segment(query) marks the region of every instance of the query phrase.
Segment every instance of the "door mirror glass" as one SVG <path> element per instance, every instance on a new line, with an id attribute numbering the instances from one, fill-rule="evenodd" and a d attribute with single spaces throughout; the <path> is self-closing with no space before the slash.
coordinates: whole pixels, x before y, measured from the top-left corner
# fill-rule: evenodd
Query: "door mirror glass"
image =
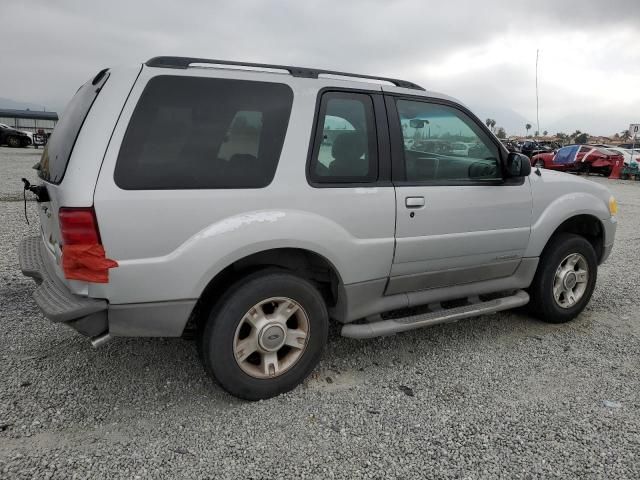
<path id="1" fill-rule="evenodd" d="M 529 158 L 525 155 L 515 152 L 509 152 L 507 159 L 507 171 L 508 177 L 514 178 L 517 177 L 524 177 L 529 175 L 531 171 L 531 166 Z"/>

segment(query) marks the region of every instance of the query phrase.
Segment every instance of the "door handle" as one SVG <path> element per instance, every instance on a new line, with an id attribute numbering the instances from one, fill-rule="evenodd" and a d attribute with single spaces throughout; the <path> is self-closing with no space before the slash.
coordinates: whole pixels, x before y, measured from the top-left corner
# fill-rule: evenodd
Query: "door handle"
<path id="1" fill-rule="evenodd" d="M 425 205 L 425 201 L 424 197 L 406 197 L 405 202 L 405 206 L 408 208 L 417 208 L 424 207 Z"/>

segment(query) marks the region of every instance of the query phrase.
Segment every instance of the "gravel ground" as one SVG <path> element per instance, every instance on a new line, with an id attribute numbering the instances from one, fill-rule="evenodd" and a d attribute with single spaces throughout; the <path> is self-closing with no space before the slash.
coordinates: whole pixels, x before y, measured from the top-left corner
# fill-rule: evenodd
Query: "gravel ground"
<path id="1" fill-rule="evenodd" d="M 23 200 L 23 184 L 20 179 L 24 177 L 31 181 L 37 180 L 37 171 L 31 168 L 34 164 L 38 162 L 42 153 L 43 149 L 25 148 L 12 149 L 5 147 L 0 147 L 0 201 Z"/>
<path id="2" fill-rule="evenodd" d="M 22 203 L 6 199 L 20 198 L 19 180 L 37 159 L 39 152 L 0 149 L 0 279 L 0 478 L 409 478 L 640 478 L 640 329 L 637 290 L 640 278 L 637 244 L 640 239 L 640 183 L 591 179 L 608 185 L 619 200 L 621 213 L 616 246 L 610 260 L 601 268 L 598 285 L 590 306 L 575 322 L 563 325 L 542 324 L 519 313 L 507 312 L 368 341 L 355 341 L 339 337 L 334 329 L 323 362 L 310 379 L 293 392 L 268 401 L 246 403 L 230 397 L 208 379 L 198 362 L 194 342 L 181 339 L 117 339 L 96 351 L 77 333 L 44 320 L 30 297 L 35 285 L 19 273 L 15 247 L 22 236 L 36 232 L 38 227 L 24 224 Z"/>

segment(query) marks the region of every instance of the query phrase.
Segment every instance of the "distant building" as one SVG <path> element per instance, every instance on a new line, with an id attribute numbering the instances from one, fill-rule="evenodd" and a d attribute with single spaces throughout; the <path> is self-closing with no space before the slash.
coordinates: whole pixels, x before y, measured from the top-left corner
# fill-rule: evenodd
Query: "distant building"
<path id="1" fill-rule="evenodd" d="M 614 141 L 611 137 L 599 136 L 589 136 L 588 143 L 599 144 L 607 144 L 611 145 L 615 142 Z"/>
<path id="2" fill-rule="evenodd" d="M 34 132 L 42 130 L 46 133 L 50 134 L 53 130 L 58 120 L 58 114 L 54 112 L 31 110 L 0 109 L 0 122 L 18 130 Z"/>

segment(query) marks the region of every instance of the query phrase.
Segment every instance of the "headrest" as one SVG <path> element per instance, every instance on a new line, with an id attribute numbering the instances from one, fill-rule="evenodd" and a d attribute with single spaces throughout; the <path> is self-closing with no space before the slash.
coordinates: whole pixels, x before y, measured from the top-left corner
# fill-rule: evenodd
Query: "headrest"
<path id="1" fill-rule="evenodd" d="M 335 138 L 332 148 L 332 155 L 334 159 L 345 158 L 359 158 L 366 152 L 366 145 L 363 133 L 353 131 L 355 132 L 344 132 Z"/>

